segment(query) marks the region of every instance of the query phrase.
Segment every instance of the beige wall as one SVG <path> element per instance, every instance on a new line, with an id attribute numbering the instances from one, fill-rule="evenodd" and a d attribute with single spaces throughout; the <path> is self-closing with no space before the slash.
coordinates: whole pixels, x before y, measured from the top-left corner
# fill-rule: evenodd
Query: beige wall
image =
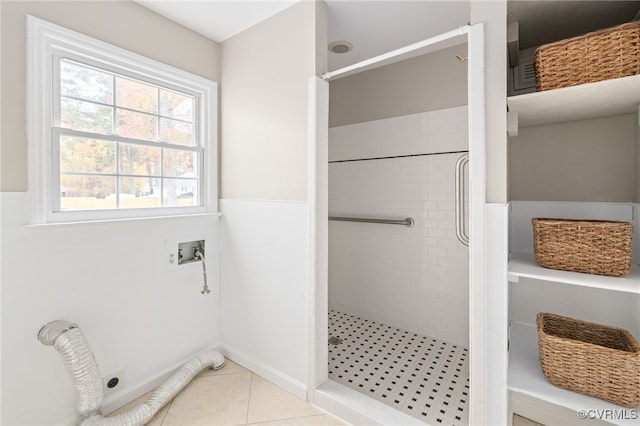
<path id="1" fill-rule="evenodd" d="M 467 56 L 467 45 L 463 44 L 356 74 L 331 81 L 330 86 L 329 126 L 332 127 L 458 106 L 467 105 L 467 64 L 456 59 L 456 55 Z"/>
<path id="2" fill-rule="evenodd" d="M 222 75 L 221 108 L 222 113 L 221 178 L 222 183 L 221 198 L 234 199 L 307 200 L 307 156 L 308 88 L 309 78 L 323 70 L 322 55 L 318 56 L 316 36 L 317 18 L 324 13 L 325 4 L 303 1 L 293 6 L 222 43 Z"/>
<path id="3" fill-rule="evenodd" d="M 75 1 L 61 2 L 9 1 L 1 0 L 1 12 L 2 122 L 0 148 L 1 158 L 0 191 L 27 191 L 26 90 L 26 16 L 29 14 L 176 67 L 215 81 L 220 81 L 220 45 L 131 1 Z"/>
<path id="4" fill-rule="evenodd" d="M 634 200 L 636 169 L 636 148 L 638 135 L 637 114 L 629 114 L 620 116 L 524 128 L 519 129 L 519 136 L 510 139 L 510 187 L 512 200 L 550 201 L 587 201 L 630 202 Z"/>

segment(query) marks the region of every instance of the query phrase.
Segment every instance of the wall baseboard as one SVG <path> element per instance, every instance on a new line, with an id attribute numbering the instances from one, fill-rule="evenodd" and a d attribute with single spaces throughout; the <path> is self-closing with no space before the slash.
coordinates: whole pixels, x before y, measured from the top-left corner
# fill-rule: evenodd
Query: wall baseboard
<path id="1" fill-rule="evenodd" d="M 307 401 L 307 386 L 295 379 L 253 358 L 242 353 L 234 348 L 228 346 L 224 346 L 218 349 L 225 357 L 255 373 L 297 397 L 303 400 Z"/>
<path id="2" fill-rule="evenodd" d="M 146 380 L 138 383 L 132 386 L 129 386 L 121 391 L 105 397 L 102 408 L 103 415 L 108 414 L 118 409 L 151 391 L 157 388 L 163 383 L 182 366 L 198 354 L 203 351 L 211 349 L 215 349 L 223 353 L 218 344 L 214 344 L 207 347 L 178 362 L 174 363 Z"/>

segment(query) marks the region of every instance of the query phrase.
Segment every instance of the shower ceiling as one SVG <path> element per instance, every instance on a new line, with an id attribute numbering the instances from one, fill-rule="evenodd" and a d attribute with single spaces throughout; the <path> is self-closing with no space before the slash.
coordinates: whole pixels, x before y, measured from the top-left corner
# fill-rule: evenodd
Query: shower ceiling
<path id="1" fill-rule="evenodd" d="M 328 41 L 345 40 L 353 45 L 353 50 L 346 54 L 328 53 L 329 69 L 334 70 L 464 25 L 470 21 L 470 2 L 461 0 L 436 1 L 426 0 L 401 1 L 395 0 L 326 0 L 328 7 Z M 568 37 L 615 24 L 631 21 L 640 9 L 640 0 L 626 1 L 615 0 L 607 1 L 549 1 L 537 0 L 533 1 L 511 0 L 508 4 L 508 21 L 520 21 L 520 47 L 524 48 Z M 157 12 L 216 41 L 221 42 L 294 4 L 294 0 L 271 1 L 267 0 L 135 0 L 140 4 Z M 553 25 L 557 18 L 562 18 L 562 25 Z M 566 16 L 571 16 L 570 25 L 566 24 Z M 549 30 L 557 26 L 555 33 Z"/>

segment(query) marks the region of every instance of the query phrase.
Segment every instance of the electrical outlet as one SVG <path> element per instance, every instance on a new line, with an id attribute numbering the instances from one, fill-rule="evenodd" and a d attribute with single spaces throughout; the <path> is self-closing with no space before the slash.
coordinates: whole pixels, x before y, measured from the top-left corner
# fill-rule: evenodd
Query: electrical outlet
<path id="1" fill-rule="evenodd" d="M 105 396 L 112 393 L 123 388 L 125 384 L 125 370 L 120 370 L 116 372 L 103 377 L 103 392 Z"/>

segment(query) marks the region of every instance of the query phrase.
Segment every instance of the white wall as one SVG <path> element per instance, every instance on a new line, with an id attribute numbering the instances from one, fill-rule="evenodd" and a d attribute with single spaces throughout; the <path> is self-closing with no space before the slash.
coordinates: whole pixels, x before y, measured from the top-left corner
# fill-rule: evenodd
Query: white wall
<path id="1" fill-rule="evenodd" d="M 441 154 L 359 161 L 333 162 L 329 164 L 329 216 L 400 218 L 411 217 L 416 220 L 413 227 L 331 221 L 329 228 L 329 308 L 341 311 L 468 347 L 469 316 L 468 249 L 456 239 L 454 207 L 456 161 L 468 147 L 466 106 L 331 128 L 329 135 L 330 161 L 360 158 L 377 158 L 387 155 Z"/>
<path id="2" fill-rule="evenodd" d="M 506 116 L 507 62 L 506 40 L 507 0 L 475 0 L 471 2 L 471 24 L 484 22 L 485 34 L 485 92 L 486 118 L 485 122 L 486 146 L 486 202 L 491 203 L 505 203 L 509 200 L 508 191 L 508 148 L 506 130 Z"/>
<path id="3" fill-rule="evenodd" d="M 197 219 L 163 219 L 29 229 L 24 227 L 30 215 L 26 193 L 2 193 L 2 243 L 2 425 L 41 425 L 73 422 L 75 399 L 72 386 L 59 355 L 52 347 L 45 347 L 36 340 L 39 329 L 48 322 L 59 319 L 76 322 L 84 331 L 103 375 L 125 369 L 125 388 L 105 400 L 107 405 L 120 397 L 127 399 L 149 389 L 153 381 L 200 350 L 220 343 L 218 324 L 220 297 L 216 217 Z M 169 264 L 165 243 L 167 239 L 177 241 L 205 239 L 210 295 L 199 294 L 203 284 L 201 263 L 176 266 Z"/>
<path id="4" fill-rule="evenodd" d="M 304 399 L 310 380 L 312 350 L 309 335 L 312 323 L 310 267 L 310 233 L 308 196 L 316 196 L 308 191 L 310 157 L 315 159 L 315 146 L 309 151 L 309 124 L 309 79 L 326 69 L 326 7 L 325 3 L 302 1 L 224 42 L 222 48 L 223 59 L 221 92 L 222 124 L 221 158 L 222 190 L 221 210 L 224 214 L 221 224 L 223 303 L 222 307 L 221 334 L 224 348 L 232 358 Z"/>
<path id="5" fill-rule="evenodd" d="M 310 80 L 310 90 L 314 107 L 310 114 L 316 116 L 311 119 L 309 150 L 311 154 L 309 158 L 309 169 L 311 174 L 309 182 L 309 254 L 309 272 L 311 287 L 311 298 L 310 311 L 312 318 L 310 325 L 310 334 L 315 337 L 315 341 L 309 341 L 311 354 L 309 399 L 316 404 L 315 389 L 328 378 L 328 225 L 328 112 L 329 84 L 316 76 Z"/>
<path id="6" fill-rule="evenodd" d="M 296 230 L 307 229 L 307 203 L 296 202 L 236 200 L 225 200 L 220 203 L 224 215 L 221 224 L 222 266 L 221 338 L 225 350 L 232 358 L 303 398 L 305 397 L 308 370 L 308 354 L 309 289 L 307 281 L 307 235 Z"/>
<path id="7" fill-rule="evenodd" d="M 506 97 L 507 77 L 506 26 L 507 0 L 477 0 L 471 2 L 471 24 L 483 23 L 484 28 L 482 41 L 470 42 L 470 56 L 481 54 L 485 57 L 481 67 L 474 67 L 471 77 L 475 83 L 470 85 L 469 91 L 473 99 L 481 101 L 484 120 L 476 123 L 471 144 L 471 155 L 477 155 L 471 167 L 481 173 L 472 173 L 472 189 L 474 193 L 472 211 L 474 224 L 484 223 L 471 232 L 471 282 L 473 294 L 470 316 L 472 330 L 470 338 L 470 378 L 472 385 L 470 408 L 470 419 L 479 424 L 503 424 L 507 423 L 506 374 L 504 356 L 506 345 L 504 338 L 507 326 L 506 317 L 503 312 L 506 298 L 506 275 L 499 270 L 506 264 L 507 250 L 502 241 L 503 235 L 497 248 L 490 247 L 493 229 L 503 232 L 507 225 L 501 206 L 508 201 L 508 174 L 507 163 L 508 149 L 506 131 Z M 481 201 L 488 203 L 486 209 L 476 208 Z M 481 69 L 484 80 L 484 88 L 479 80 Z M 483 147 L 473 144 L 478 140 L 483 140 Z"/>
<path id="8" fill-rule="evenodd" d="M 468 150 L 468 123 L 466 106 L 460 106 L 449 108 L 440 108 L 426 112 L 367 121 L 349 125 L 344 125 L 330 128 L 329 161 L 340 161 L 367 158 L 371 158 L 428 153 L 462 151 Z"/>

